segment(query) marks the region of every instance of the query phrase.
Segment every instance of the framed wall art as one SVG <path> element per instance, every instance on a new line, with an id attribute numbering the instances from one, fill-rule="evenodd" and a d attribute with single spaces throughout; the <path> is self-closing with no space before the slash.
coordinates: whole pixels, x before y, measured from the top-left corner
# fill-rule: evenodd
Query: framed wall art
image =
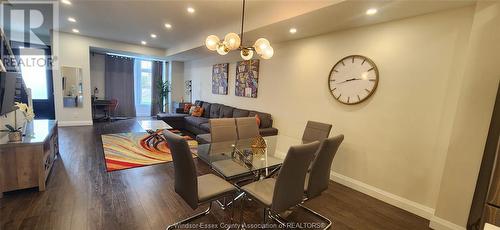
<path id="1" fill-rule="evenodd" d="M 212 93 L 215 94 L 227 95 L 228 93 L 228 69 L 229 63 L 225 63 L 221 64 L 217 64 L 213 65 L 212 74 Z"/>
<path id="2" fill-rule="evenodd" d="M 259 67 L 259 59 L 251 60 L 237 62 L 236 70 L 235 89 L 235 95 L 238 96 L 244 97 L 257 98 L 258 87 Z"/>

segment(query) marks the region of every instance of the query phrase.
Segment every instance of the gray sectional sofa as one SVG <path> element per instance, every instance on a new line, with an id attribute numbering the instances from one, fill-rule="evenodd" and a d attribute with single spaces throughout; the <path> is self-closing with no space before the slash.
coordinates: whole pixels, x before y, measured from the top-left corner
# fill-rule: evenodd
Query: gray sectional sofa
<path id="1" fill-rule="evenodd" d="M 161 113 L 157 115 L 157 119 L 160 119 L 164 121 L 174 128 L 187 130 L 196 135 L 210 133 L 209 119 L 220 118 L 254 117 L 257 114 L 261 120 L 259 130 L 261 136 L 270 136 L 278 134 L 278 129 L 272 127 L 273 121 L 270 114 L 261 112 L 241 109 L 228 106 L 222 104 L 206 102 L 198 100 L 193 105 L 201 106 L 204 110 L 203 116 L 199 117 L 191 116 L 187 114 L 175 113 L 172 114 L 168 113 Z"/>

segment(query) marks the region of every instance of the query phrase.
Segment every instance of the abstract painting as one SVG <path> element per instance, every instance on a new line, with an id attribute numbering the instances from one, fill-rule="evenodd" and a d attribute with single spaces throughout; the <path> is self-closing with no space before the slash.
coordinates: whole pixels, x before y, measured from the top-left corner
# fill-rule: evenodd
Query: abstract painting
<path id="1" fill-rule="evenodd" d="M 212 76 L 212 93 L 214 94 L 218 94 L 227 95 L 228 93 L 228 69 L 229 63 L 224 63 L 222 64 L 217 64 L 213 65 Z"/>
<path id="2" fill-rule="evenodd" d="M 257 98 L 258 83 L 259 65 L 259 60 L 258 59 L 254 60 L 241 61 L 237 63 L 235 84 L 235 95 L 244 97 Z"/>

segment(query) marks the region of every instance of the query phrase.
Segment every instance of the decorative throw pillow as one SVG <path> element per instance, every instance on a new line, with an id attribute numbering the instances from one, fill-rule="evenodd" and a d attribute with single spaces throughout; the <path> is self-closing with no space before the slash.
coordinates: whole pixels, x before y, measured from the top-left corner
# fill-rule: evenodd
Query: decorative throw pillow
<path id="1" fill-rule="evenodd" d="M 199 106 L 191 106 L 189 110 L 189 115 L 193 115 L 192 114 L 196 108 L 197 107 Z"/>
<path id="2" fill-rule="evenodd" d="M 258 127 L 260 127 L 260 125 L 261 121 L 259 116 L 260 115 L 256 114 L 255 117 L 257 124 Z"/>
<path id="3" fill-rule="evenodd" d="M 192 104 L 184 104 L 184 108 L 183 109 L 184 113 L 186 113 L 190 112 L 190 108 L 192 107 Z"/>
<path id="4" fill-rule="evenodd" d="M 196 106 L 195 109 L 191 115 L 197 117 L 201 117 L 203 114 L 204 109 L 202 107 Z"/>

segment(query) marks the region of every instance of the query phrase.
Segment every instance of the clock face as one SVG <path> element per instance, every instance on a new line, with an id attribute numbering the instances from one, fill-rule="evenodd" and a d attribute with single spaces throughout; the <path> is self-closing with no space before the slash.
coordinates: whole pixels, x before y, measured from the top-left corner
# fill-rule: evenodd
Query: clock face
<path id="1" fill-rule="evenodd" d="M 365 100 L 374 93 L 378 84 L 378 70 L 374 62 L 366 57 L 358 55 L 352 55 L 344 58 L 335 64 L 330 72 L 329 79 L 329 89 L 333 97 L 338 101 L 344 104 L 356 104 Z"/>

